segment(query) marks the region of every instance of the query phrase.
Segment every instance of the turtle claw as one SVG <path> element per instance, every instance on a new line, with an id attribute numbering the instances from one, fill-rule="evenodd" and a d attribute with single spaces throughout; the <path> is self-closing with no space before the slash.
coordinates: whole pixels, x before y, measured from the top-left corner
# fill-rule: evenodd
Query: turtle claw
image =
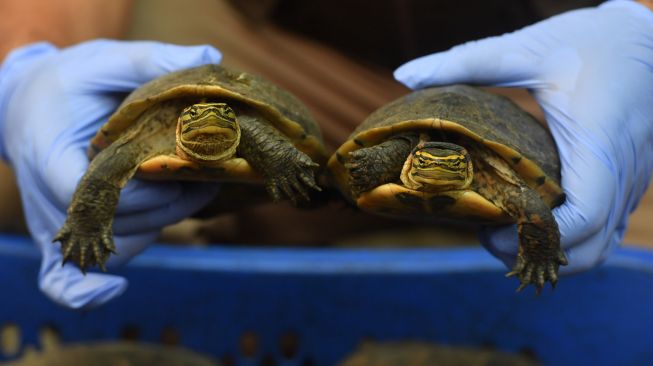
<path id="1" fill-rule="evenodd" d="M 305 173 L 299 175 L 300 182 L 312 189 L 316 191 L 321 192 L 322 188 L 318 185 L 315 179 L 314 172 L 316 170 L 319 168 L 319 164 L 315 163 L 311 163 L 309 173 L 311 174 Z M 296 186 L 301 187 L 301 183 Z M 308 198 L 308 194 L 306 197 Z"/>
<path id="2" fill-rule="evenodd" d="M 350 180 L 350 184 L 352 195 L 356 197 L 378 185 L 378 179 L 370 179 L 370 175 L 373 175 L 371 171 L 371 167 L 375 167 L 373 156 L 371 156 L 364 150 L 358 150 L 350 153 L 350 161 L 344 164 L 345 167 L 348 171 L 348 175 Z"/>
<path id="3" fill-rule="evenodd" d="M 524 288 L 528 286 L 528 283 L 524 283 L 524 282 L 519 285 L 519 286 L 516 290 L 517 293 L 521 292 Z"/>
<path id="4" fill-rule="evenodd" d="M 61 243 L 63 259 L 62 260 L 62 266 L 69 261 L 75 262 L 84 275 L 89 267 L 97 265 L 104 271 L 106 271 L 105 264 L 110 254 L 116 254 L 116 248 L 113 242 L 110 228 L 100 229 L 101 234 L 97 236 L 97 228 L 94 230 L 87 230 L 77 227 L 73 231 L 67 221 L 52 241 Z"/>
<path id="5" fill-rule="evenodd" d="M 544 286 L 545 284 L 545 274 L 544 269 L 540 268 L 539 268 L 537 272 L 534 274 L 536 274 L 535 283 L 538 294 Z"/>
<path id="6" fill-rule="evenodd" d="M 558 253 L 558 257 L 557 258 L 560 265 L 568 265 L 568 260 L 564 252 L 565 251 L 560 250 Z"/>
<path id="7" fill-rule="evenodd" d="M 539 295 L 547 282 L 551 283 L 551 286 L 554 290 L 558 281 L 558 269 L 560 265 L 565 265 L 566 263 L 562 263 L 561 257 L 565 259 L 563 255 L 552 256 L 557 259 L 542 262 L 541 260 L 538 262 L 525 259 L 523 254 L 519 253 L 517 263 L 513 269 L 505 275 L 508 277 L 516 276 L 520 280 L 520 284 L 515 292 L 520 292 L 529 285 L 534 285 L 536 289 L 536 294 Z"/>
<path id="8" fill-rule="evenodd" d="M 300 194 L 303 201 L 308 202 L 310 201 L 310 197 L 308 193 L 303 188 L 299 180 L 295 180 L 290 182 L 293 189 Z"/>
<path id="9" fill-rule="evenodd" d="M 317 185 L 315 177 L 315 170 L 320 166 L 315 163 L 304 153 L 297 151 L 298 155 L 293 159 L 275 172 L 268 180 L 266 187 L 270 195 L 275 202 L 282 200 L 284 197 L 290 200 L 292 204 L 296 206 L 301 203 L 306 203 L 311 201 L 310 190 L 321 191 L 321 188 Z"/>
<path id="10" fill-rule="evenodd" d="M 558 281 L 557 268 L 554 264 L 550 263 L 547 269 L 548 271 L 548 277 L 550 282 L 553 288 L 557 287 L 556 286 Z"/>

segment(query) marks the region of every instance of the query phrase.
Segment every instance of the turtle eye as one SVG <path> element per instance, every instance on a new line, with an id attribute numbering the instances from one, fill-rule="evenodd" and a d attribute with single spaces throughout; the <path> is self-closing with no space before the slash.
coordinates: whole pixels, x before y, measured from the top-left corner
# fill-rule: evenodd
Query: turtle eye
<path id="1" fill-rule="evenodd" d="M 192 108 L 189 113 L 190 113 L 191 118 L 196 118 L 198 114 L 196 109 L 194 108 Z"/>

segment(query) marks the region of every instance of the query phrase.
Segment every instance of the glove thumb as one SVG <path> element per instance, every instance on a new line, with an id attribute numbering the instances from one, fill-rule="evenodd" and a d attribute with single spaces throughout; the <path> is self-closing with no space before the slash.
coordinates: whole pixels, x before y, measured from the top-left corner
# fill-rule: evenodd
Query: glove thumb
<path id="1" fill-rule="evenodd" d="M 421 57 L 408 62 L 396 69 L 394 73 L 395 79 L 413 90 L 435 85 L 444 85 L 460 83 L 487 85 L 519 87 L 533 87 L 539 83 L 535 78 L 538 60 L 538 52 L 531 46 L 526 47 L 528 28 L 517 32 L 465 43 L 454 47 L 449 50 Z"/>

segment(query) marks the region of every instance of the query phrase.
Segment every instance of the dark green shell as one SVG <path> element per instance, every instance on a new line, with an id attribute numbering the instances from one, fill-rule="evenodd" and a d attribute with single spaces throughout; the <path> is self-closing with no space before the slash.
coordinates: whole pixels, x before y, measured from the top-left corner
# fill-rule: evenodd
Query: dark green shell
<path id="1" fill-rule="evenodd" d="M 259 101 L 276 109 L 291 120 L 300 124 L 310 136 L 322 136 L 316 124 L 311 118 L 308 109 L 293 95 L 260 76 L 234 70 L 220 65 L 211 64 L 172 73 L 156 79 L 136 90 L 122 103 L 121 108 L 135 101 L 143 100 L 153 96 L 159 95 L 166 91 L 178 86 L 190 85 L 207 86 L 218 86 L 241 95 L 248 99 Z"/>
<path id="2" fill-rule="evenodd" d="M 139 115 L 149 108 L 162 101 L 179 98 L 186 98 L 196 100 L 203 98 L 230 101 L 244 104 L 257 109 L 261 113 L 267 116 L 267 120 L 293 141 L 297 147 L 319 162 L 326 160 L 321 133 L 318 125 L 306 107 L 292 94 L 259 76 L 235 70 L 220 65 L 211 64 L 170 73 L 145 84 L 130 94 L 92 140 L 89 154 L 93 155 L 115 141 L 125 129 L 133 123 Z"/>
<path id="3" fill-rule="evenodd" d="M 465 85 L 452 86 L 431 88 L 415 91 L 380 108 L 371 114 L 334 153 L 328 161 L 328 170 L 331 181 L 349 200 L 356 203 L 361 209 L 371 212 L 405 217 L 415 214 L 419 216 L 432 211 L 442 214 L 465 218 L 476 217 L 476 221 L 507 221 L 506 217 L 499 208 L 472 190 L 436 193 L 418 192 L 408 189 L 400 184 L 390 183 L 382 185 L 353 198 L 346 166 L 353 151 L 379 144 L 394 135 L 409 132 L 429 132 L 431 136 L 441 136 L 443 141 L 453 138 L 464 138 L 493 151 L 505 160 L 510 166 L 531 188 L 535 189 L 550 208 L 558 205 L 565 199 L 560 184 L 560 164 L 555 143 L 547 128 L 507 98 Z M 424 207 L 413 207 L 401 199 L 404 193 L 413 196 L 418 195 L 420 204 L 426 202 Z M 430 206 L 432 201 L 442 202 L 444 198 L 450 203 L 447 209 Z"/>
<path id="4" fill-rule="evenodd" d="M 548 130 L 526 112 L 517 107 L 507 98 L 486 92 L 476 88 L 464 85 L 455 85 L 444 87 L 426 89 L 414 92 L 396 100 L 371 114 L 352 134 L 352 138 L 362 131 L 375 127 L 389 126 L 403 121 L 424 119 L 436 117 L 440 119 L 455 122 L 472 131 L 484 139 L 496 142 L 509 147 L 535 163 L 551 178 L 560 183 L 560 166 L 555 143 Z"/>

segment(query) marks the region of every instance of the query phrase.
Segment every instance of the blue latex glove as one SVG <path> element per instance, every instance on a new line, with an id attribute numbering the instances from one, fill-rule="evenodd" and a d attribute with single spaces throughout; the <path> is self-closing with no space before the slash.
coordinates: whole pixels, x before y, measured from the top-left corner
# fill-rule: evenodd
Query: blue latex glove
<path id="1" fill-rule="evenodd" d="M 568 12 L 540 22 L 512 33 L 460 45 L 445 52 L 433 54 L 409 62 L 395 70 L 395 78 L 411 88 L 460 83 L 528 88 L 541 106 L 557 145 L 561 159 L 562 186 L 567 196 L 566 203 L 553 210 L 561 233 L 561 243 L 570 264 L 561 268 L 561 274 L 590 269 L 598 265 L 623 238 L 629 214 L 633 211 L 648 186 L 653 168 L 653 23 L 653 12 L 637 2 L 614 0 L 597 7 Z M 489 251 L 511 268 L 515 261 L 518 241 L 515 225 L 496 230 L 486 229 L 480 239 Z"/>
<path id="2" fill-rule="evenodd" d="M 127 279 L 118 276 L 101 273 L 88 273 L 85 277 L 72 262 L 63 266 L 59 243 L 52 244 L 54 235 L 62 225 L 74 191 L 88 164 L 86 149 L 91 138 L 128 92 L 148 81 L 171 71 L 221 61 L 221 53 L 208 46 L 185 47 L 149 42 L 125 42 L 98 40 L 60 50 L 47 43 L 32 44 L 14 51 L 7 57 L 0 71 L 0 154 L 12 165 L 17 177 L 29 230 L 43 255 L 39 278 L 40 289 L 57 303 L 73 308 L 85 308 L 100 305 L 120 295 L 127 288 Z M 108 266 L 125 262 L 156 240 L 161 228 L 188 216 L 212 199 L 217 191 L 216 184 L 165 182 L 148 182 L 132 180 L 123 188 L 113 227 L 118 254 L 109 259 Z"/>

